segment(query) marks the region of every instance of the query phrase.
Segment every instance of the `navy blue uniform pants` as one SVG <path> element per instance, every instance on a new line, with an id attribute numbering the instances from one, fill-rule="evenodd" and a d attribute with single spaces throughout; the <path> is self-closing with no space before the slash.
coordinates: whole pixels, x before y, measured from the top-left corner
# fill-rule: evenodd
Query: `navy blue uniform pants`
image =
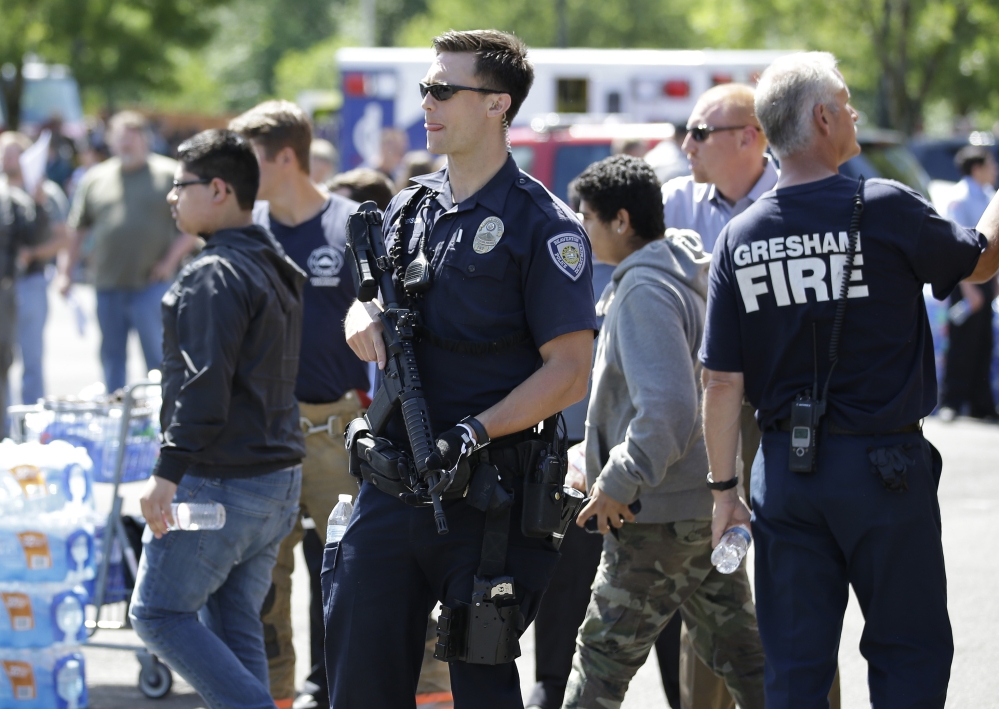
<path id="1" fill-rule="evenodd" d="M 427 617 L 438 601 L 452 606 L 455 599 L 470 603 L 474 576 L 480 561 L 485 514 L 458 500 L 444 502 L 450 533 L 438 536 L 431 507 L 410 507 L 364 482 L 348 528 L 340 543 L 326 545 L 322 577 L 326 632 L 326 663 L 332 709 L 403 709 L 415 707 L 415 695 L 424 652 Z M 527 624 L 533 621 L 559 556 L 548 541 L 526 538 L 520 533 L 521 483 L 516 481 L 506 572 L 515 578 L 517 599 Z M 455 709 L 523 709 L 520 682 L 515 663 L 492 666 L 451 662 L 450 675 Z"/>
<path id="2" fill-rule="evenodd" d="M 752 472 L 753 530 L 756 547 L 756 606 L 760 633 L 766 657 L 766 706 L 770 709 L 825 709 L 834 675 L 849 585 L 854 589 L 866 622 L 859 647 L 868 664 L 868 681 L 873 709 L 940 709 L 944 706 L 953 652 L 953 638 L 947 610 L 946 585 L 937 489 L 941 467 L 939 455 L 920 433 L 873 436 L 820 436 L 818 471 L 813 474 L 792 473 L 788 470 L 789 433 L 766 431 Z M 886 490 L 869 457 L 871 449 L 899 446 L 912 463 L 907 465 L 907 490 L 899 492 Z"/>

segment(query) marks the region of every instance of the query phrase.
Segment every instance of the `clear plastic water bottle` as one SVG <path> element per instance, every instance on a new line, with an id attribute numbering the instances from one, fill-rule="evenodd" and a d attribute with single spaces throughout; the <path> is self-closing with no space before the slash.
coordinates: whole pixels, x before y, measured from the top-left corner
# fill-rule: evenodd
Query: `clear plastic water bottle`
<path id="1" fill-rule="evenodd" d="M 347 494 L 340 494 L 338 502 L 330 514 L 328 521 L 326 543 L 339 542 L 343 537 L 353 511 L 352 496 Z"/>
<path id="2" fill-rule="evenodd" d="M 972 314 L 971 307 L 967 300 L 962 299 L 962 300 L 956 303 L 948 309 L 948 319 L 955 325 L 962 325 L 970 316 Z"/>
<path id="3" fill-rule="evenodd" d="M 189 531 L 208 530 L 217 530 L 223 528 L 226 520 L 226 513 L 225 508 L 222 504 L 215 502 L 209 503 L 172 503 L 171 507 L 175 524 L 167 528 L 171 530 L 185 530 Z"/>
<path id="4" fill-rule="evenodd" d="M 25 502 L 22 488 L 15 477 L 9 471 L 0 469 L 0 515 L 13 517 L 22 513 L 24 508 Z"/>
<path id="5" fill-rule="evenodd" d="M 738 525 L 726 531 L 712 553 L 711 562 L 721 574 L 731 574 L 739 567 L 748 550 L 752 540 L 750 530 L 743 525 Z"/>

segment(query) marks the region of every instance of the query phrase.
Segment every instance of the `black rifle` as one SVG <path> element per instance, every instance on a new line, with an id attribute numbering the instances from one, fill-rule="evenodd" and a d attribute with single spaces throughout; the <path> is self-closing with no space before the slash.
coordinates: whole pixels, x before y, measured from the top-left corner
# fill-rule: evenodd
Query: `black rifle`
<path id="1" fill-rule="evenodd" d="M 427 459 L 436 449 L 435 438 L 431 431 L 428 407 L 424 398 L 414 350 L 414 329 L 419 323 L 419 313 L 400 305 L 392 278 L 393 266 L 386 253 L 382 235 L 383 218 L 374 201 L 366 201 L 348 219 L 347 251 L 354 275 L 358 301 L 369 302 L 376 296 L 380 288 L 384 306 L 380 319 L 383 326 L 382 336 L 387 356 L 382 382 L 362 421 L 374 436 L 381 436 L 400 405 L 412 452 L 409 486 L 418 497 L 432 501 L 438 534 L 447 534 L 448 528 L 440 497 L 453 480 L 455 471 L 432 470 L 427 467 Z M 358 432 L 357 419 L 348 429 L 347 438 L 348 446 L 352 446 Z"/>

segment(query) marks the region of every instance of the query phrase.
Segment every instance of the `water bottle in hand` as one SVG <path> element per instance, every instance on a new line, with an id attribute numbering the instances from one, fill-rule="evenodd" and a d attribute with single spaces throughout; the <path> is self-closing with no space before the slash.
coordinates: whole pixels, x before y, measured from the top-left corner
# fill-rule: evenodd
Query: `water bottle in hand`
<path id="1" fill-rule="evenodd" d="M 738 525 L 726 531 L 712 553 L 711 562 L 721 574 L 731 574 L 739 567 L 748 550 L 752 540 L 750 532 L 744 525 Z"/>
<path id="2" fill-rule="evenodd" d="M 212 502 L 210 503 L 172 503 L 171 507 L 174 520 L 174 524 L 167 528 L 171 530 L 185 530 L 189 531 L 208 530 L 218 530 L 224 526 L 226 519 L 225 507 L 221 503 Z"/>
<path id="3" fill-rule="evenodd" d="M 340 494 L 338 502 L 332 511 L 329 517 L 327 531 L 326 543 L 339 542 L 343 537 L 353 511 L 352 496 L 347 494 Z"/>
<path id="4" fill-rule="evenodd" d="M 948 308 L 948 319 L 954 325 L 959 326 L 966 322 L 972 313 L 971 307 L 967 300 L 963 299 L 952 306 Z"/>

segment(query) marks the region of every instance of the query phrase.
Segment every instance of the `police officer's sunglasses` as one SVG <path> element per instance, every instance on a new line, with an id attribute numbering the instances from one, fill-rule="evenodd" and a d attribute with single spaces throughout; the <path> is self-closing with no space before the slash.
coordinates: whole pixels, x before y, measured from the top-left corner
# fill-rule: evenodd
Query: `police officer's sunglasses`
<path id="1" fill-rule="evenodd" d="M 452 98 L 454 94 L 460 91 L 470 91 L 480 93 L 491 94 L 508 93 L 504 91 L 439 83 L 431 84 L 419 83 L 421 98 L 425 98 L 428 93 L 437 101 L 446 101 Z"/>
<path id="2" fill-rule="evenodd" d="M 694 141 L 699 142 L 705 142 L 711 134 L 715 132 L 723 131 L 740 130 L 749 127 L 759 130 L 759 126 L 751 124 L 735 126 L 710 126 L 706 124 L 700 124 L 696 126 L 687 128 L 689 134 Z"/>

